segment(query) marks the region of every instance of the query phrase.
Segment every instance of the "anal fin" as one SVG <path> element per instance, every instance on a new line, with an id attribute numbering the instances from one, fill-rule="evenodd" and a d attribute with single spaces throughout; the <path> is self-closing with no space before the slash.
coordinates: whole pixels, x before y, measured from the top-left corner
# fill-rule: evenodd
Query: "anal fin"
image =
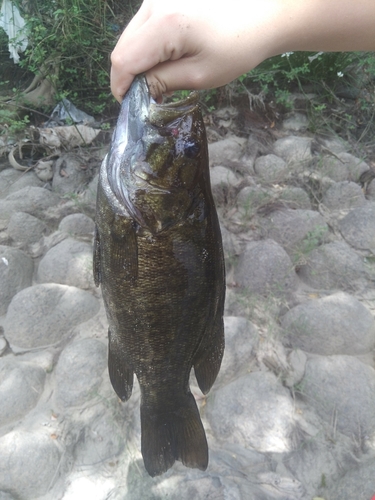
<path id="1" fill-rule="evenodd" d="M 128 400 L 131 396 L 133 384 L 133 369 L 126 364 L 126 361 L 119 343 L 114 340 L 110 330 L 109 331 L 109 341 L 108 364 L 109 375 L 111 383 L 116 393 L 122 401 Z"/>

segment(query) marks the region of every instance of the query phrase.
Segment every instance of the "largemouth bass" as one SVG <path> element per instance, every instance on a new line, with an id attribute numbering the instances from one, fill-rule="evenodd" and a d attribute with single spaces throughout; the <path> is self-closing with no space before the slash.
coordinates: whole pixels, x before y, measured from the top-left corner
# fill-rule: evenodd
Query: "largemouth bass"
<path id="1" fill-rule="evenodd" d="M 134 372 L 139 382 L 141 391 L 141 449 L 146 470 L 152 477 L 164 473 L 178 460 L 187 466 L 205 470 L 208 463 L 208 449 L 205 433 L 195 400 L 189 389 L 189 376 L 193 366 L 200 389 L 205 394 L 209 391 L 219 371 L 224 349 L 223 314 L 225 287 L 223 252 L 219 225 L 210 188 L 207 144 L 204 125 L 196 93 L 181 101 L 163 105 L 152 102 L 145 77 L 139 76 L 134 81 L 123 101 L 109 152 L 101 167 L 97 201 L 94 259 L 94 273 L 96 285 L 101 285 L 109 326 L 109 354 L 108 361 L 110 380 L 118 396 L 125 401 L 131 396 Z"/>

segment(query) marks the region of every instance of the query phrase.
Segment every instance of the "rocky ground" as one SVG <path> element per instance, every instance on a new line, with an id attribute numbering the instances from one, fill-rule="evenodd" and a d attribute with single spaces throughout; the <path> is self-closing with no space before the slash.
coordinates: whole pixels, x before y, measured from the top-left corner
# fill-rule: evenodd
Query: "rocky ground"
<path id="1" fill-rule="evenodd" d="M 210 447 L 210 462 L 206 472 L 188 469 L 178 463 L 163 476 L 152 479 L 145 472 L 140 452 L 139 391 L 136 387 L 128 403 L 120 403 L 109 383 L 107 368 L 107 324 L 100 293 L 94 286 L 91 269 L 96 177 L 83 189 L 89 179 L 85 160 L 72 153 L 60 161 L 51 183 L 43 181 L 32 171 L 21 173 L 2 160 L 0 175 L 0 395 L 0 500 L 113 500 L 190 499 L 263 500 L 371 500 L 375 494 L 375 184 L 370 163 L 354 154 L 349 144 L 337 137 L 322 137 L 306 132 L 307 117 L 293 112 L 276 130 L 239 136 L 221 132 L 237 117 L 237 111 L 227 107 L 216 113 L 214 123 L 208 123 L 212 186 L 221 222 L 227 267 L 227 294 L 225 314 L 226 349 L 221 371 L 209 396 L 203 397 L 192 377 L 192 388 L 199 405 Z"/>

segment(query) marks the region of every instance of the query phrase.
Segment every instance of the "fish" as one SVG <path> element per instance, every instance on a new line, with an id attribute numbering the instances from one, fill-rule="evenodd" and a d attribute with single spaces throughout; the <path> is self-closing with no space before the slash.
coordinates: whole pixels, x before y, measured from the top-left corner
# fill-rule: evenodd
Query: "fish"
<path id="1" fill-rule="evenodd" d="M 177 102 L 158 104 L 151 98 L 146 78 L 141 74 L 135 78 L 123 101 L 109 151 L 100 168 L 96 213 L 96 225 L 94 241 L 94 277 L 96 285 L 101 286 L 109 327 L 108 371 L 111 383 L 119 398 L 125 402 L 131 397 L 134 373 L 140 385 L 141 450 L 146 471 L 152 477 L 163 474 L 178 460 L 188 467 L 206 470 L 208 463 L 208 447 L 205 432 L 196 402 L 188 384 L 192 367 L 201 392 L 207 394 L 217 377 L 224 352 L 223 312 L 225 295 L 225 272 L 222 242 L 218 218 L 211 192 L 206 134 L 197 91 Z"/>

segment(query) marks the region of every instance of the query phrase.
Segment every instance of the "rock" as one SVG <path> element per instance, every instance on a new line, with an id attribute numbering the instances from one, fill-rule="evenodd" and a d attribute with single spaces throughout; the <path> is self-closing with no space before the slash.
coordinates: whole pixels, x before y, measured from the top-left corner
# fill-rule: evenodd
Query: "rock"
<path id="1" fill-rule="evenodd" d="M 61 354 L 56 370 L 56 380 L 55 401 L 58 407 L 65 408 L 82 405 L 97 395 L 97 391 L 102 381 L 103 373 L 107 366 L 107 348 L 101 341 L 94 339 L 83 339 L 74 342 L 68 345 Z"/>
<path id="2" fill-rule="evenodd" d="M 21 212 L 16 212 L 10 217 L 8 228 L 8 236 L 17 244 L 24 246 L 38 242 L 43 235 L 46 234 L 48 229 L 45 223 L 37 218 L 27 213 Z"/>
<path id="3" fill-rule="evenodd" d="M 243 376 L 229 384 L 209 394 L 206 406 L 206 416 L 217 439 L 237 444 L 263 452 L 273 452 L 277 453 L 289 451 L 291 447 L 291 435 L 295 425 L 294 404 L 287 389 L 281 386 L 277 379 L 273 374 L 266 372 L 255 372 Z"/>
<path id="4" fill-rule="evenodd" d="M 0 462 L 0 489 L 7 491 L 19 500 L 27 500 L 39 498 L 46 494 L 57 478 L 61 454 L 61 452 L 55 441 L 44 431 L 34 430 L 30 432 L 23 430 L 15 430 L 0 438 L 0 455 L 2 458 Z"/>
<path id="5" fill-rule="evenodd" d="M 6 350 L 8 346 L 6 339 L 4 337 L 0 336 L 0 356 L 2 356 Z"/>
<path id="6" fill-rule="evenodd" d="M 210 169 L 211 188 L 214 199 L 216 204 L 222 204 L 227 202 L 228 194 L 230 191 L 237 187 L 240 181 L 238 177 L 235 175 L 231 169 L 221 166 L 217 166 Z"/>
<path id="7" fill-rule="evenodd" d="M 366 269 L 362 258 L 344 242 L 334 242 L 319 246 L 311 251 L 306 258 L 306 263 L 299 268 L 298 275 L 303 281 L 312 287 L 319 289 L 336 289 L 351 290 L 362 279 L 366 277 Z"/>
<path id="8" fill-rule="evenodd" d="M 279 200 L 284 201 L 288 208 L 295 209 L 311 210 L 311 204 L 310 199 L 307 193 L 304 189 L 296 187 L 290 186 L 286 186 L 282 191 Z"/>
<path id="9" fill-rule="evenodd" d="M 26 187 L 8 195 L 4 200 L 0 200 L 0 225 L 2 221 L 7 223 L 14 212 L 25 212 L 42 220 L 45 219 L 45 213 L 48 208 L 55 206 L 59 203 L 60 199 L 58 195 L 40 187 Z"/>
<path id="10" fill-rule="evenodd" d="M 14 351 L 45 347 L 64 341 L 73 327 L 95 315 L 99 309 L 99 302 L 89 293 L 74 287 L 55 284 L 41 284 L 24 289 L 15 296 L 9 306 L 4 325 L 4 335 Z"/>
<path id="11" fill-rule="evenodd" d="M 233 261 L 233 258 L 240 253 L 240 245 L 238 237 L 229 231 L 223 226 L 221 226 L 222 243 L 223 243 L 224 256 L 226 260 L 226 264 L 230 265 Z"/>
<path id="12" fill-rule="evenodd" d="M 275 155 L 279 156 L 287 162 L 291 167 L 291 165 L 295 166 L 296 164 L 304 168 L 312 159 L 312 155 L 311 148 L 312 139 L 305 137 L 293 136 L 289 136 L 277 140 L 274 144 L 273 150 Z"/>
<path id="13" fill-rule="evenodd" d="M 339 230 L 346 241 L 353 247 L 358 249 L 367 250 L 375 254 L 375 226 L 374 222 L 375 218 L 375 203 L 368 202 L 367 204 L 361 207 L 352 209 L 339 223 Z"/>
<path id="14" fill-rule="evenodd" d="M 290 309 L 281 319 L 281 325 L 285 332 L 285 341 L 294 348 L 298 348 L 311 353 L 325 355 L 342 354 L 361 355 L 373 350 L 375 343 L 375 320 L 368 309 L 354 297 L 343 292 L 339 292 L 323 298 L 308 301 Z"/>
<path id="15" fill-rule="evenodd" d="M 304 398 L 313 406 L 320 417 L 327 423 L 332 425 L 338 431 L 361 442 L 365 436 L 371 436 L 375 431 L 375 370 L 352 356 L 320 356 L 307 360 L 305 376 L 301 383 L 301 392 Z"/>
<path id="16" fill-rule="evenodd" d="M 269 154 L 257 158 L 254 165 L 254 169 L 257 174 L 264 180 L 270 183 L 284 182 L 287 177 L 288 173 L 288 168 L 286 162 L 281 158 L 273 154 Z"/>
<path id="17" fill-rule="evenodd" d="M 59 225 L 58 230 L 66 233 L 73 237 L 92 237 L 95 229 L 95 223 L 91 218 L 86 215 L 81 213 L 73 214 L 67 216 L 62 219 Z"/>
<path id="18" fill-rule="evenodd" d="M 52 190 L 61 194 L 76 193 L 81 192 L 89 180 L 88 174 L 87 163 L 75 153 L 66 153 L 60 156 L 55 165 L 52 183 Z"/>
<path id="19" fill-rule="evenodd" d="M 44 184 L 36 175 L 33 171 L 27 172 L 20 175 L 17 180 L 10 185 L 7 191 L 8 195 L 16 192 L 27 187 L 35 187 L 42 188 Z"/>
<path id="20" fill-rule="evenodd" d="M 322 203 L 328 208 L 333 210 L 346 209 L 363 206 L 366 202 L 364 194 L 360 186 L 353 182 L 344 181 L 342 182 L 337 182 L 330 187 L 323 195 Z"/>
<path id="21" fill-rule="evenodd" d="M 85 190 L 83 197 L 85 203 L 90 206 L 94 207 L 96 205 L 97 191 L 99 177 L 98 173 L 88 185 Z"/>
<path id="22" fill-rule="evenodd" d="M 324 175 L 338 182 L 343 181 L 351 181 L 358 182 L 360 175 L 369 169 L 369 166 L 363 161 L 346 152 L 341 152 L 334 156 L 323 156 L 319 171 Z"/>
<path id="23" fill-rule="evenodd" d="M 269 203 L 272 202 L 272 194 L 268 190 L 261 188 L 257 186 L 246 186 L 238 193 L 237 198 L 237 206 L 239 211 L 242 218 L 246 219 L 250 219 L 256 212 L 264 207 Z"/>
<path id="24" fill-rule="evenodd" d="M 288 368 L 284 377 L 284 383 L 286 386 L 291 388 L 296 385 L 300 383 L 305 373 L 305 369 L 307 360 L 307 356 L 302 350 L 298 349 L 293 349 L 290 353 L 288 357 Z"/>
<path id="25" fill-rule="evenodd" d="M 234 278 L 237 283 L 249 293 L 268 294 L 275 294 L 284 293 L 295 289 L 298 283 L 298 279 L 293 268 L 293 265 L 288 255 L 282 247 L 272 240 L 265 240 L 248 243 L 244 252 L 239 258 L 238 264 L 234 274 Z"/>
<path id="26" fill-rule="evenodd" d="M 93 256 L 92 249 L 92 245 L 87 243 L 78 241 L 71 238 L 67 238 L 50 249 L 44 256 L 40 262 L 37 273 L 37 279 L 39 283 L 58 283 L 73 286 L 84 289 L 94 288 L 94 284 L 92 268 L 92 262 Z"/>
<path id="27" fill-rule="evenodd" d="M 357 465 L 348 470 L 342 479 L 338 481 L 330 490 L 329 495 L 329 500 L 342 500 L 365 499 L 373 499 L 375 490 L 375 476 L 374 472 L 375 468 L 375 458 L 373 457 Z"/>
<path id="28" fill-rule="evenodd" d="M 36 405 L 43 390 L 45 377 L 45 371 L 37 366 L 27 363 L 18 363 L 15 359 L 0 359 L 0 426 L 15 422 L 24 416 Z"/>
<path id="29" fill-rule="evenodd" d="M 125 444 L 125 437 L 124 433 L 115 420 L 113 416 L 114 411 L 110 408 L 109 410 L 99 405 L 92 417 L 86 420 L 84 427 L 80 431 L 78 440 L 74 450 L 75 464 L 76 468 L 93 466 L 99 463 L 110 460 L 117 456 L 123 451 Z M 82 400 L 85 402 L 85 395 Z"/>
<path id="30" fill-rule="evenodd" d="M 0 199 L 1 199 L 5 198 L 8 194 L 9 190 L 14 183 L 21 177 L 22 173 L 18 171 L 13 168 L 6 168 L 5 170 L 1 170 L 1 166 L 0 169 Z"/>
<path id="31" fill-rule="evenodd" d="M 6 313 L 8 307 L 13 297 L 21 290 L 31 285 L 34 265 L 32 259 L 23 252 L 21 250 L 1 245 L 0 246 L 0 315 Z"/>
<path id="32" fill-rule="evenodd" d="M 215 388 L 228 383 L 249 371 L 251 362 L 254 358 L 254 349 L 258 342 L 259 335 L 256 327 L 251 322 L 244 318 L 232 316 L 224 317 L 225 341 L 225 349 L 220 371 L 215 383 Z"/>
<path id="33" fill-rule="evenodd" d="M 216 142 L 212 143 L 208 145 L 209 157 L 209 162 L 210 166 L 223 165 L 230 165 L 232 161 L 240 160 L 244 153 L 245 146 L 247 141 L 245 138 L 241 138 L 233 136 Z"/>
<path id="34" fill-rule="evenodd" d="M 283 129 L 293 131 L 305 131 L 308 126 L 308 119 L 306 115 L 301 113 L 295 112 L 291 113 L 290 113 L 288 117 L 284 120 L 283 121 L 282 125 Z"/>
<path id="35" fill-rule="evenodd" d="M 328 227 L 323 218 L 318 212 L 310 210 L 298 210 L 287 209 L 276 211 L 264 219 L 264 229 L 267 237 L 272 239 L 282 246 L 291 257 L 296 258 L 307 253 L 321 242 L 328 231 Z"/>

